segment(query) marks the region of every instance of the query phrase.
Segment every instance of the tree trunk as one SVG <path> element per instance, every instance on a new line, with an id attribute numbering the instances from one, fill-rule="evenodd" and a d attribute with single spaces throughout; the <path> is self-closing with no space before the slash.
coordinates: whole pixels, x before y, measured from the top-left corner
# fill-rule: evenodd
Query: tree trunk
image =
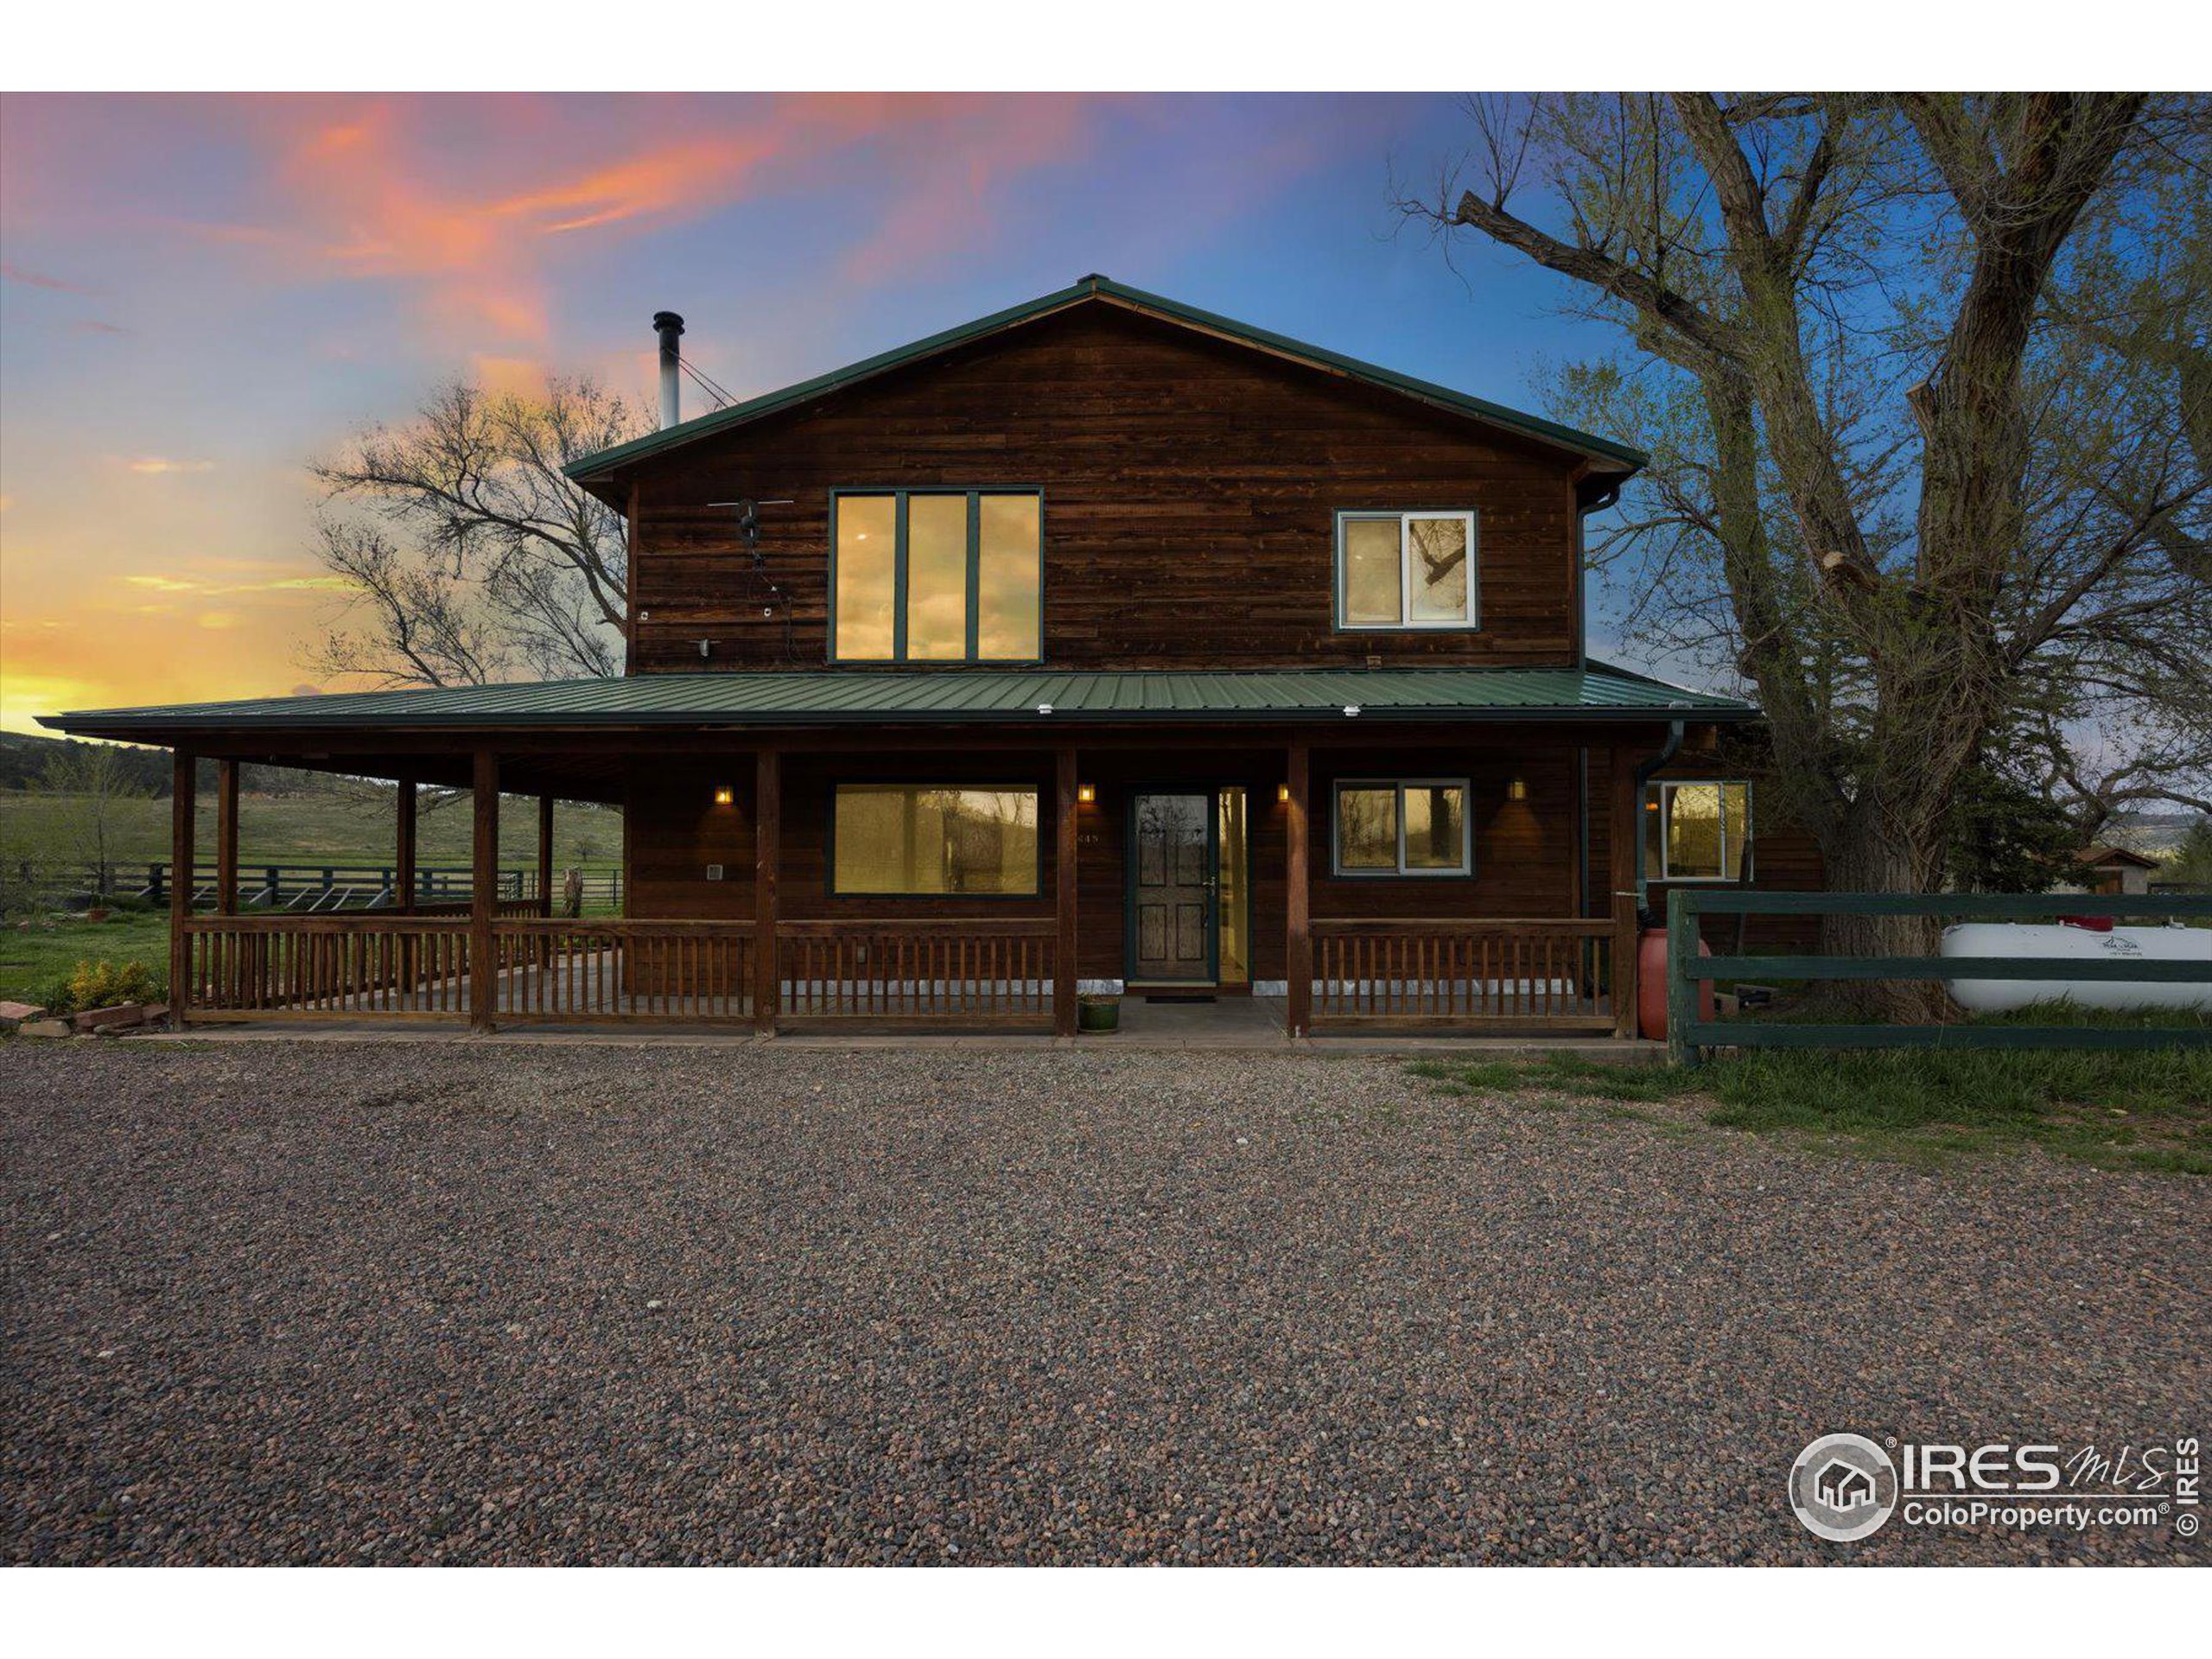
<path id="1" fill-rule="evenodd" d="M 1941 831 L 1922 835 L 1907 834 L 1863 800 L 1829 836 L 1821 838 L 1828 890 L 1839 893 L 1928 893 L 1941 890 L 1944 842 Z M 1827 914 L 1821 918 L 1821 947 L 1823 956 L 1932 957 L 1937 954 L 1942 928 L 1935 917 Z M 1931 981 L 1836 982 L 1835 999 L 1865 1017 L 1885 1022 L 1918 1024 L 1948 1021 L 1957 1012 L 1942 982 Z"/>

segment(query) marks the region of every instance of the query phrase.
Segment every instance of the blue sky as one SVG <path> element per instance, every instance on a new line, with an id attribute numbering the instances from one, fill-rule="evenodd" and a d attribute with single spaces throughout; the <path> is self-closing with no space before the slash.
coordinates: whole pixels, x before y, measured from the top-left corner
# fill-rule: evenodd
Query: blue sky
<path id="1" fill-rule="evenodd" d="M 1541 362 L 1607 347 L 1605 331 L 1554 315 L 1558 284 L 1516 257 L 1463 241 L 1453 267 L 1419 230 L 1398 230 L 1390 176 L 1428 180 L 1468 137 L 1457 102 L 1439 96 L 804 97 L 10 97 L 0 112 L 0 723 L 22 729 L 41 708 L 287 691 L 307 682 L 298 656 L 331 608 L 306 550 L 315 496 L 303 464 L 365 423 L 402 420 L 424 388 L 457 372 L 518 385 L 548 371 L 584 372 L 649 394 L 654 309 L 683 312 L 691 359 L 739 396 L 779 385 L 1059 287 L 1090 270 L 1363 358 L 1523 407 Z"/>

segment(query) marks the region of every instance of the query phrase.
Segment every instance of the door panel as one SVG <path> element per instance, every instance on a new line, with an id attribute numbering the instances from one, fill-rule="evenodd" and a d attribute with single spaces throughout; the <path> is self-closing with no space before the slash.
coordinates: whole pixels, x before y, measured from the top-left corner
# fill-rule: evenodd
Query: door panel
<path id="1" fill-rule="evenodd" d="M 1134 855 L 1131 859 L 1133 957 L 1128 976 L 1141 981 L 1212 983 L 1215 906 L 1212 799 L 1207 793 L 1139 794 L 1133 803 Z"/>

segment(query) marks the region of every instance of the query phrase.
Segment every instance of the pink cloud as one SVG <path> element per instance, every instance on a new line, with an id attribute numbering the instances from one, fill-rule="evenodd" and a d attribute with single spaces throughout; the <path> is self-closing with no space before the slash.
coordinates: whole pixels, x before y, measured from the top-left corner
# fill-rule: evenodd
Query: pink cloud
<path id="1" fill-rule="evenodd" d="M 511 94 L 480 98 L 297 96 L 171 101 L 179 147 L 218 143 L 231 168 L 219 195 L 144 197 L 140 219 L 234 256 L 248 276 L 284 283 L 377 283 L 406 289 L 438 344 L 516 356 L 545 352 L 563 264 L 587 251 L 781 193 L 878 202 L 829 273 L 868 284 L 993 241 L 1001 232 L 997 194 L 1009 180 L 1079 156 L 1091 144 L 1100 98 L 947 94 L 807 94 L 735 99 L 658 96 L 597 101 Z M 56 155 L 68 150 L 99 109 L 60 101 L 39 107 L 39 136 Z M 19 194 L 15 214 L 75 224 L 85 195 Z"/>
<path id="2" fill-rule="evenodd" d="M 67 280 L 23 267 L 10 262 L 0 262 L 0 275 L 8 280 L 50 290 L 81 296 L 96 295 L 99 290 L 74 283 Z"/>

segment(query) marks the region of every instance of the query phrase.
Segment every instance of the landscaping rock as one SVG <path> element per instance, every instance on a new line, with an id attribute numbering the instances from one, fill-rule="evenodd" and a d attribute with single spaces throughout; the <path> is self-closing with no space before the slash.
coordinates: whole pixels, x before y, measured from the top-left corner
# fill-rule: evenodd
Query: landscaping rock
<path id="1" fill-rule="evenodd" d="M 147 1004 L 127 1004 L 84 1011 L 70 1015 L 70 1021 L 79 1032 L 96 1033 L 105 1026 L 119 1029 L 143 1023 L 147 1018 Z"/>
<path id="2" fill-rule="evenodd" d="M 67 1020 L 46 1018 L 22 1022 L 16 1029 L 16 1035 L 27 1038 L 67 1038 L 75 1034 L 74 1027 Z"/>
<path id="3" fill-rule="evenodd" d="M 47 1011 L 43 1007 L 10 1001 L 0 1001 L 0 1029 L 13 1030 L 27 1021 L 37 1020 L 45 1017 Z"/>

